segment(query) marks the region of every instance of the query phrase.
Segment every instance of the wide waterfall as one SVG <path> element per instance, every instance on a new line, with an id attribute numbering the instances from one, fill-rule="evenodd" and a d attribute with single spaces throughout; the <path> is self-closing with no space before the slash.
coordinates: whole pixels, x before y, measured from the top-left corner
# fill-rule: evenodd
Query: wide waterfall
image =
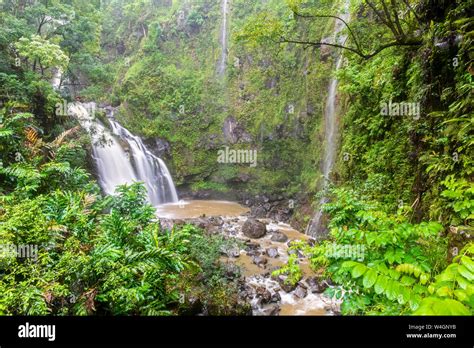
<path id="1" fill-rule="evenodd" d="M 128 184 L 139 181 L 144 183 L 147 190 L 149 202 L 153 205 L 172 202 L 178 202 L 178 196 L 171 176 L 168 169 L 163 161 L 148 150 L 140 138 L 132 134 L 118 123 L 112 116 L 108 117 L 112 132 L 91 115 L 90 110 L 96 108 L 93 103 L 86 104 L 77 103 L 69 105 L 69 113 L 76 117 L 84 129 L 88 131 L 92 139 L 93 157 L 97 167 L 99 183 L 106 194 L 113 194 L 117 185 Z"/>
<path id="2" fill-rule="evenodd" d="M 338 81 L 334 76 L 330 81 L 328 88 L 328 95 L 324 114 L 325 132 L 325 142 L 324 153 L 322 163 L 322 173 L 324 178 L 324 182 L 322 186 L 324 192 L 327 188 L 330 180 L 330 175 L 334 164 L 337 147 L 337 121 L 336 102 Z M 323 204 L 327 203 L 327 198 L 324 194 L 319 202 L 318 210 L 311 220 L 306 229 L 306 233 L 315 237 L 317 237 L 321 229 L 321 224 L 322 212 L 321 208 Z M 347 35 L 339 35 L 344 27 L 344 23 L 337 19 L 334 32 L 334 38 L 339 45 L 343 45 L 347 39 Z M 335 69 L 336 71 L 341 67 L 343 59 L 342 53 L 339 53 L 336 63 Z M 345 12 L 340 17 L 346 22 L 349 18 L 347 2 Z"/>

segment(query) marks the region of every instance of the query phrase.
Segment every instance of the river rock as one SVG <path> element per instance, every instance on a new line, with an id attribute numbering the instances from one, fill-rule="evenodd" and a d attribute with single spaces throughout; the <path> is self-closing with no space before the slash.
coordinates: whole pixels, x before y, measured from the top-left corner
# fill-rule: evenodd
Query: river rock
<path id="1" fill-rule="evenodd" d="M 247 251 L 254 250 L 258 250 L 260 247 L 260 245 L 256 243 L 254 243 L 249 240 L 245 242 L 245 250 Z"/>
<path id="2" fill-rule="evenodd" d="M 282 290 L 283 290 L 288 293 L 292 291 L 296 288 L 296 285 L 293 285 L 286 282 L 286 281 L 288 277 L 284 275 L 279 275 L 276 279 L 278 282 Z"/>
<path id="3" fill-rule="evenodd" d="M 251 216 L 259 218 L 262 218 L 266 216 L 266 212 L 264 208 L 260 206 L 256 206 L 251 208 L 251 213 L 250 211 Z"/>
<path id="4" fill-rule="evenodd" d="M 308 284 L 309 288 L 312 293 L 320 293 L 324 292 L 327 288 L 328 286 L 326 282 L 324 280 L 316 278 L 317 277 L 310 277 L 306 279 L 306 283 Z"/>
<path id="5" fill-rule="evenodd" d="M 307 290 L 301 286 L 297 286 L 297 287 L 294 292 L 294 295 L 300 298 L 305 298 L 307 295 Z"/>
<path id="6" fill-rule="evenodd" d="M 249 218 L 244 224 L 242 228 L 242 231 L 245 236 L 256 239 L 263 237 L 266 233 L 266 225 L 259 221 L 255 219 Z"/>
<path id="7" fill-rule="evenodd" d="M 303 258 L 304 256 L 300 250 L 296 250 L 293 249 L 289 250 L 288 251 L 288 255 L 297 254 L 295 255 L 299 258 Z"/>
<path id="8" fill-rule="evenodd" d="M 280 296 L 279 292 L 275 292 L 271 297 L 270 302 L 272 302 L 276 303 L 281 301 L 281 294 Z"/>
<path id="9" fill-rule="evenodd" d="M 245 300 L 249 299 L 250 296 L 249 293 L 245 290 L 239 292 L 239 297 Z"/>
<path id="10" fill-rule="evenodd" d="M 270 291 L 263 286 L 259 287 L 256 290 L 257 297 L 262 298 L 262 303 L 268 303 L 271 301 L 272 297 Z"/>
<path id="11" fill-rule="evenodd" d="M 266 253 L 269 257 L 274 258 L 280 257 L 279 256 L 279 254 L 277 249 L 275 248 L 270 248 L 266 250 Z"/>
<path id="12" fill-rule="evenodd" d="M 279 231 L 276 231 L 272 233 L 272 235 L 271 240 L 277 242 L 283 243 L 287 241 L 288 241 L 288 237 L 283 233 Z"/>
<path id="13" fill-rule="evenodd" d="M 257 257 L 261 255 L 262 254 L 261 251 L 257 250 L 252 250 L 254 249 L 247 251 L 246 254 L 251 257 Z"/>
<path id="14" fill-rule="evenodd" d="M 265 257 L 261 256 L 255 256 L 252 258 L 252 262 L 258 266 L 262 268 L 264 268 L 268 261 Z"/>
<path id="15" fill-rule="evenodd" d="M 236 258 L 240 256 L 240 250 L 237 248 L 228 248 L 230 249 L 226 249 L 222 250 L 223 253 L 229 257 L 234 258 Z"/>
<path id="16" fill-rule="evenodd" d="M 261 315 L 268 316 L 274 316 L 278 314 L 280 310 L 280 308 L 278 304 L 272 304 L 265 306 L 261 311 Z"/>

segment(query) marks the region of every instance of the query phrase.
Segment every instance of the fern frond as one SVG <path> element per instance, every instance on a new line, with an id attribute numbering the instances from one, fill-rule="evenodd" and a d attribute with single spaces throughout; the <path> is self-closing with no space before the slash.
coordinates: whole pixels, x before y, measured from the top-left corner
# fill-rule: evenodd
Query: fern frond
<path id="1" fill-rule="evenodd" d="M 59 147 L 61 145 L 65 138 L 73 134 L 80 129 L 80 126 L 75 126 L 77 127 L 74 127 L 61 133 L 51 144 L 55 146 L 55 147 Z"/>
<path id="2" fill-rule="evenodd" d="M 30 126 L 29 125 L 24 131 L 27 142 L 31 144 L 33 146 L 36 144 L 39 138 L 39 134 L 38 134 L 37 130 Z"/>

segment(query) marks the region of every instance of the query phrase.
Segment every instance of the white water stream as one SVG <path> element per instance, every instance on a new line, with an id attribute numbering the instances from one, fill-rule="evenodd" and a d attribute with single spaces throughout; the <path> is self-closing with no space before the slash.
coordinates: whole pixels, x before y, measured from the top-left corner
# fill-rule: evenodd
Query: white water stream
<path id="1" fill-rule="evenodd" d="M 228 49 L 228 20 L 229 0 L 222 0 L 221 10 L 222 12 L 222 20 L 220 33 L 221 55 L 217 68 L 217 72 L 219 76 L 223 76 L 225 73 L 227 63 Z"/>
<path id="2" fill-rule="evenodd" d="M 337 114 L 336 110 L 337 96 L 337 90 L 338 82 L 336 78 L 332 76 L 328 88 L 328 94 L 324 116 L 325 130 L 324 134 L 325 142 L 324 153 L 322 163 L 322 173 L 324 178 L 324 182 L 322 188 L 325 192 L 330 181 L 330 175 L 334 165 L 337 146 Z M 318 210 L 311 220 L 306 229 L 306 234 L 313 236 L 317 238 L 321 228 L 321 224 L 322 212 L 321 208 L 323 204 L 327 203 L 327 197 L 324 195 L 320 200 Z M 344 24 L 341 20 L 336 20 L 334 32 L 334 39 L 339 45 L 343 45 L 347 39 L 347 35 L 339 35 L 344 28 Z M 339 70 L 342 64 L 343 58 L 342 52 L 340 51 L 336 62 L 335 71 Z M 346 22 L 349 18 L 348 9 L 348 2 L 346 2 L 344 13 L 339 16 Z"/>

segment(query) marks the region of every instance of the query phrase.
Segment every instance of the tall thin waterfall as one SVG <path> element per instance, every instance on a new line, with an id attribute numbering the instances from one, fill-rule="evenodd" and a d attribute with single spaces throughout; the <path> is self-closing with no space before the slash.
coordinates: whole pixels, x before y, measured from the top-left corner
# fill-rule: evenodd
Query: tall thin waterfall
<path id="1" fill-rule="evenodd" d="M 108 120 L 112 129 L 112 133 L 102 124 L 93 118 L 89 111 L 95 107 L 94 103 L 84 104 L 76 103 L 69 106 L 69 113 L 75 116 L 83 127 L 91 135 L 93 148 L 93 157 L 96 163 L 99 177 L 99 183 L 106 194 L 113 194 L 117 185 L 128 184 L 139 181 L 143 182 L 147 188 L 148 200 L 153 205 L 178 201 L 178 196 L 171 176 L 164 162 L 149 151 L 140 138 L 132 134 L 111 117 Z"/>
<path id="2" fill-rule="evenodd" d="M 324 114 L 325 132 L 325 141 L 324 154 L 322 162 L 322 173 L 324 178 L 323 191 L 325 191 L 330 181 L 330 175 L 334 164 L 337 147 L 337 125 L 336 102 L 338 81 L 334 76 L 330 81 L 328 88 L 328 95 Z M 328 200 L 326 196 L 323 196 L 320 200 L 318 210 L 311 220 L 306 229 L 306 233 L 317 238 L 321 228 L 322 209 L 321 208 Z M 347 35 L 338 35 L 344 27 L 344 23 L 337 19 L 336 22 L 334 33 L 335 40 L 341 45 L 345 43 Z M 336 72 L 341 67 L 343 59 L 342 53 L 339 52 L 335 68 Z M 347 22 L 349 17 L 348 10 L 348 1 L 346 3 L 345 13 L 340 15 L 340 18 Z"/>
<path id="3" fill-rule="evenodd" d="M 221 10 L 223 15 L 221 16 L 222 20 L 220 33 L 221 55 L 217 68 L 217 72 L 219 76 L 223 76 L 225 72 L 227 63 L 228 47 L 228 20 L 229 0 L 222 0 Z"/>

